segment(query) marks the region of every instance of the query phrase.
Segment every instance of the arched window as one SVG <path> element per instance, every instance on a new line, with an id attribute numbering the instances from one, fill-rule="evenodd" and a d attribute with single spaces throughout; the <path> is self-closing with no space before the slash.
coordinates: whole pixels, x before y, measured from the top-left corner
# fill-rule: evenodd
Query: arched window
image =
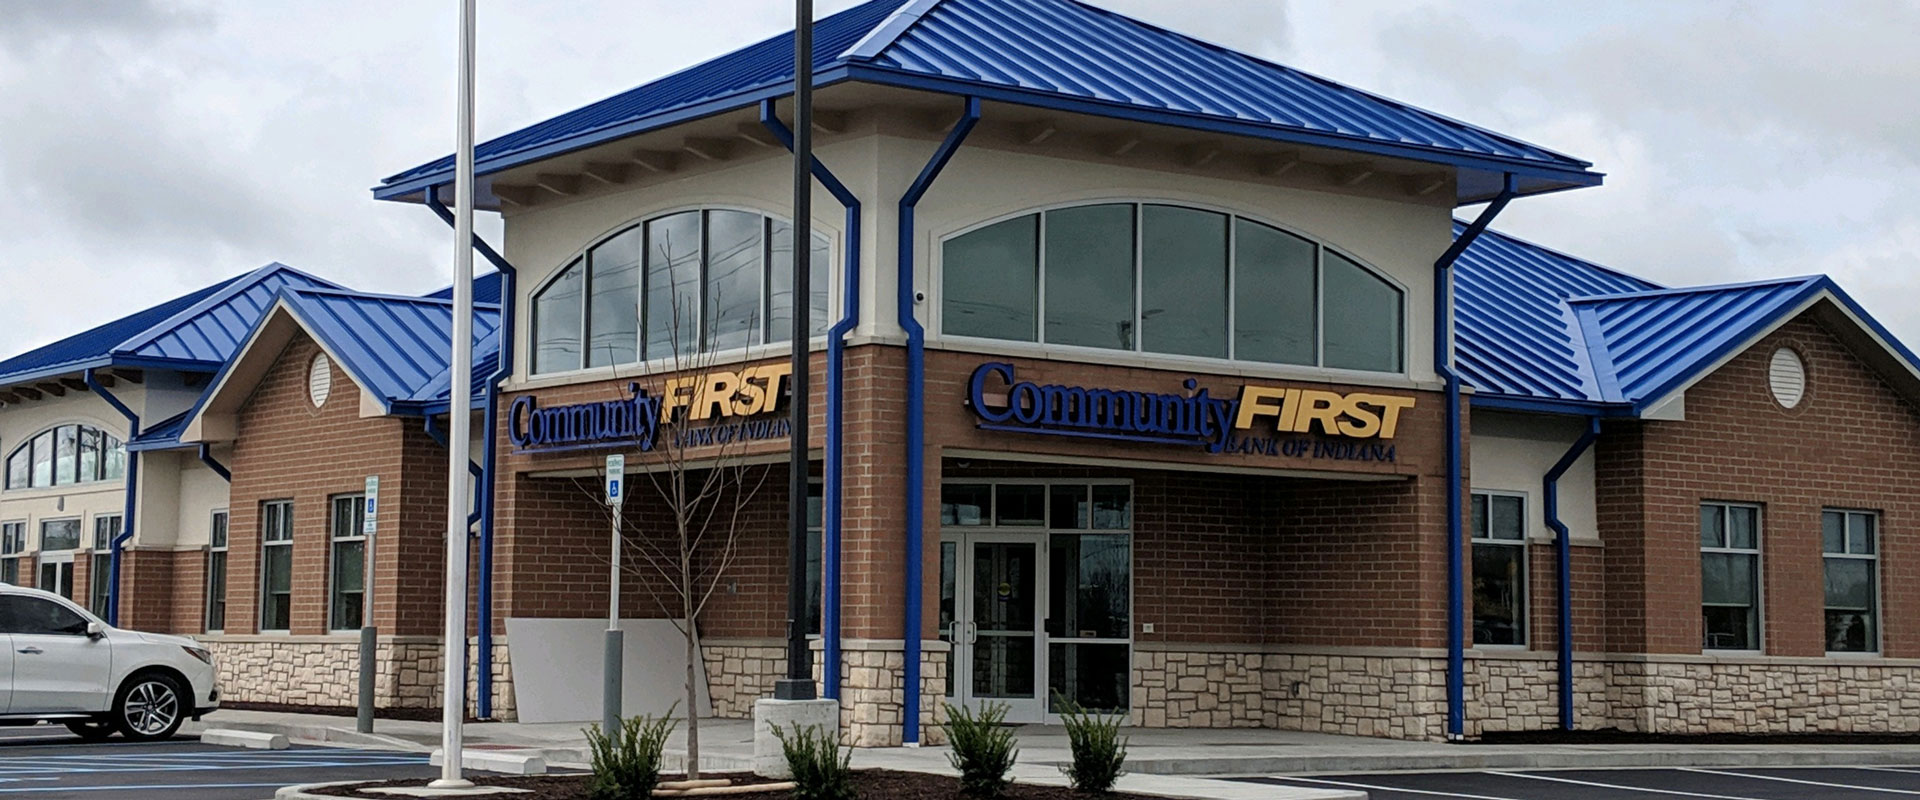
<path id="1" fill-rule="evenodd" d="M 1238 215 L 1164 204 L 1106 203 L 1046 210 L 996 222 L 947 239 L 943 244 L 941 326 L 942 335 L 1159 354 L 1380 372 L 1404 371 L 1404 299 L 1402 290 L 1363 265 L 1316 242 Z"/>
<path id="2" fill-rule="evenodd" d="M 788 222 L 752 211 L 710 209 L 679 212 L 643 221 L 591 245 L 536 292 L 533 298 L 533 374 L 621 365 L 702 351 L 721 351 L 789 340 L 792 326 L 792 228 Z M 828 239 L 815 235 L 810 254 L 810 323 L 814 335 L 824 334 L 828 324 Z"/>
<path id="3" fill-rule="evenodd" d="M 97 428 L 85 425 L 69 424 L 48 429 L 22 443 L 8 456 L 5 483 L 7 489 L 43 488 L 121 479 L 125 473 L 126 451 L 121 440 Z"/>

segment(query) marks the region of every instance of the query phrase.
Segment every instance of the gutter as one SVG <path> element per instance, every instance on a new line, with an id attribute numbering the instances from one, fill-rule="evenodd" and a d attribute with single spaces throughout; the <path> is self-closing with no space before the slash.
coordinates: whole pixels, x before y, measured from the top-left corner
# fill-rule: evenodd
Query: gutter
<path id="1" fill-rule="evenodd" d="M 496 335 L 498 342 L 495 371 L 488 378 L 485 393 L 484 426 L 484 450 L 478 490 L 479 552 L 477 571 L 476 716 L 481 719 L 491 719 L 493 620 L 492 591 L 497 472 L 499 447 L 499 393 L 502 383 L 513 374 L 517 292 L 517 269 L 475 233 L 472 238 L 472 245 L 500 274 L 500 323 Z M 457 228 L 453 215 L 437 198 L 437 187 L 429 187 L 425 193 L 428 206 L 450 226 Z"/>
<path id="2" fill-rule="evenodd" d="M 1572 731 L 1575 727 L 1573 700 L 1573 634 L 1571 604 L 1571 550 L 1569 529 L 1559 517 L 1558 495 L 1558 481 L 1591 446 L 1601 433 L 1601 418 L 1589 417 L 1588 428 L 1564 455 L 1545 475 L 1543 481 L 1544 511 L 1547 525 L 1556 533 L 1557 566 L 1559 715 L 1561 731 Z"/>
<path id="3" fill-rule="evenodd" d="M 108 595 L 107 624 L 118 627 L 123 550 L 133 536 L 135 529 L 136 496 L 138 484 L 139 451 L 128 450 L 125 478 L 122 532 L 111 541 Z M 85 384 L 98 396 L 104 400 L 127 420 L 129 425 L 128 442 L 138 436 L 141 430 L 140 418 L 99 382 L 94 369 L 88 368 L 84 374 Z"/>
<path id="4" fill-rule="evenodd" d="M 439 427 L 436 416 L 424 416 L 424 431 L 433 441 L 444 449 L 450 448 L 446 432 Z M 469 461 L 468 466 L 468 474 L 477 481 L 484 478 L 484 471 L 482 467 Z M 482 521 L 482 514 L 476 503 L 476 509 L 470 513 L 467 522 L 469 528 Z"/>
<path id="5" fill-rule="evenodd" d="M 225 481 L 230 484 L 232 480 L 232 472 L 212 455 L 210 443 L 203 442 L 198 445 L 197 452 L 198 459 L 206 466 Z"/>
<path id="6" fill-rule="evenodd" d="M 840 699 L 842 574 L 841 567 L 844 476 L 842 432 L 844 412 L 844 338 L 859 324 L 861 201 L 815 156 L 810 166 L 812 173 L 844 207 L 845 265 L 843 269 L 843 314 L 827 331 L 826 392 L 822 551 L 822 582 L 823 698 Z M 791 151 L 794 146 L 793 132 L 774 114 L 774 99 L 760 103 L 760 121 Z"/>
<path id="7" fill-rule="evenodd" d="M 923 596 L 923 534 L 925 399 L 924 329 L 914 316 L 918 297 L 914 277 L 914 212 L 918 203 L 981 118 L 981 99 L 968 95 L 964 113 L 901 198 L 898 205 L 897 320 L 907 333 L 907 387 L 905 475 L 905 606 L 904 617 L 903 744 L 916 747 L 920 742 L 921 670 L 921 631 Z"/>
<path id="8" fill-rule="evenodd" d="M 1435 368 L 1445 383 L 1446 482 L 1448 598 L 1447 609 L 1447 740 L 1454 741 L 1464 739 L 1464 595 L 1463 452 L 1461 416 L 1461 381 L 1453 366 L 1454 355 L 1452 318 L 1453 292 L 1453 264 L 1517 194 L 1518 177 L 1509 172 L 1503 180 L 1503 189 L 1435 262 L 1434 301 L 1434 330 Z"/>

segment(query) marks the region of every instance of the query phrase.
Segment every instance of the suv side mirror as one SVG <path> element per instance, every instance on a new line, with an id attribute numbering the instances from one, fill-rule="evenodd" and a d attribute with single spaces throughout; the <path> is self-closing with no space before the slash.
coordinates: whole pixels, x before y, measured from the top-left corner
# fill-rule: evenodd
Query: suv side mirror
<path id="1" fill-rule="evenodd" d="M 105 629 L 101 623 L 93 621 L 89 621 L 86 626 L 85 635 L 91 639 L 98 639 L 104 637 Z"/>

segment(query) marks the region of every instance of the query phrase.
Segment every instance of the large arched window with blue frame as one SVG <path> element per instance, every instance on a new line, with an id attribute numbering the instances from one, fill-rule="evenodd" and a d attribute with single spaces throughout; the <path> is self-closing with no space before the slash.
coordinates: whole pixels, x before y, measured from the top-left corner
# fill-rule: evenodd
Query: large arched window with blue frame
<path id="1" fill-rule="evenodd" d="M 756 211 L 715 208 L 680 211 L 644 220 L 594 242 L 534 292 L 532 307 L 532 372 L 537 375 L 630 364 L 699 352 L 727 351 L 790 340 L 792 327 L 792 228 L 788 222 Z M 825 334 L 829 310 L 828 239 L 815 235 L 809 257 L 811 330 L 817 335 Z"/>
<path id="2" fill-rule="evenodd" d="M 5 488 L 9 490 L 45 488 L 116 480 L 124 478 L 127 451 L 120 439 L 98 428 L 78 423 L 51 427 L 25 440 L 10 453 L 6 462 Z"/>
<path id="3" fill-rule="evenodd" d="M 1262 222 L 1226 212 L 1168 204 L 1120 202 L 1054 208 L 1001 220 L 948 237 L 942 245 L 940 325 L 941 336 L 1397 374 L 1405 370 L 1405 297 L 1402 288 L 1355 259 L 1315 241 Z"/>

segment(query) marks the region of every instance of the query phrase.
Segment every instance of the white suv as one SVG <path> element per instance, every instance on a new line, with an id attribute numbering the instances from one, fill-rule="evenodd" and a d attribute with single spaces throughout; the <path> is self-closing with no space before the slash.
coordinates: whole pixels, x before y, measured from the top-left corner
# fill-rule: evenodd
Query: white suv
<path id="1" fill-rule="evenodd" d="M 85 739 L 103 739 L 117 731 L 130 740 L 152 740 L 171 737 L 187 718 L 197 719 L 217 708 L 219 697 L 209 651 L 190 638 L 142 633 L 111 627 L 67 599 L 48 592 L 0 583 L 0 638 L 8 645 L 0 655 L 0 725 L 26 725 L 41 721 L 60 722 Z"/>

